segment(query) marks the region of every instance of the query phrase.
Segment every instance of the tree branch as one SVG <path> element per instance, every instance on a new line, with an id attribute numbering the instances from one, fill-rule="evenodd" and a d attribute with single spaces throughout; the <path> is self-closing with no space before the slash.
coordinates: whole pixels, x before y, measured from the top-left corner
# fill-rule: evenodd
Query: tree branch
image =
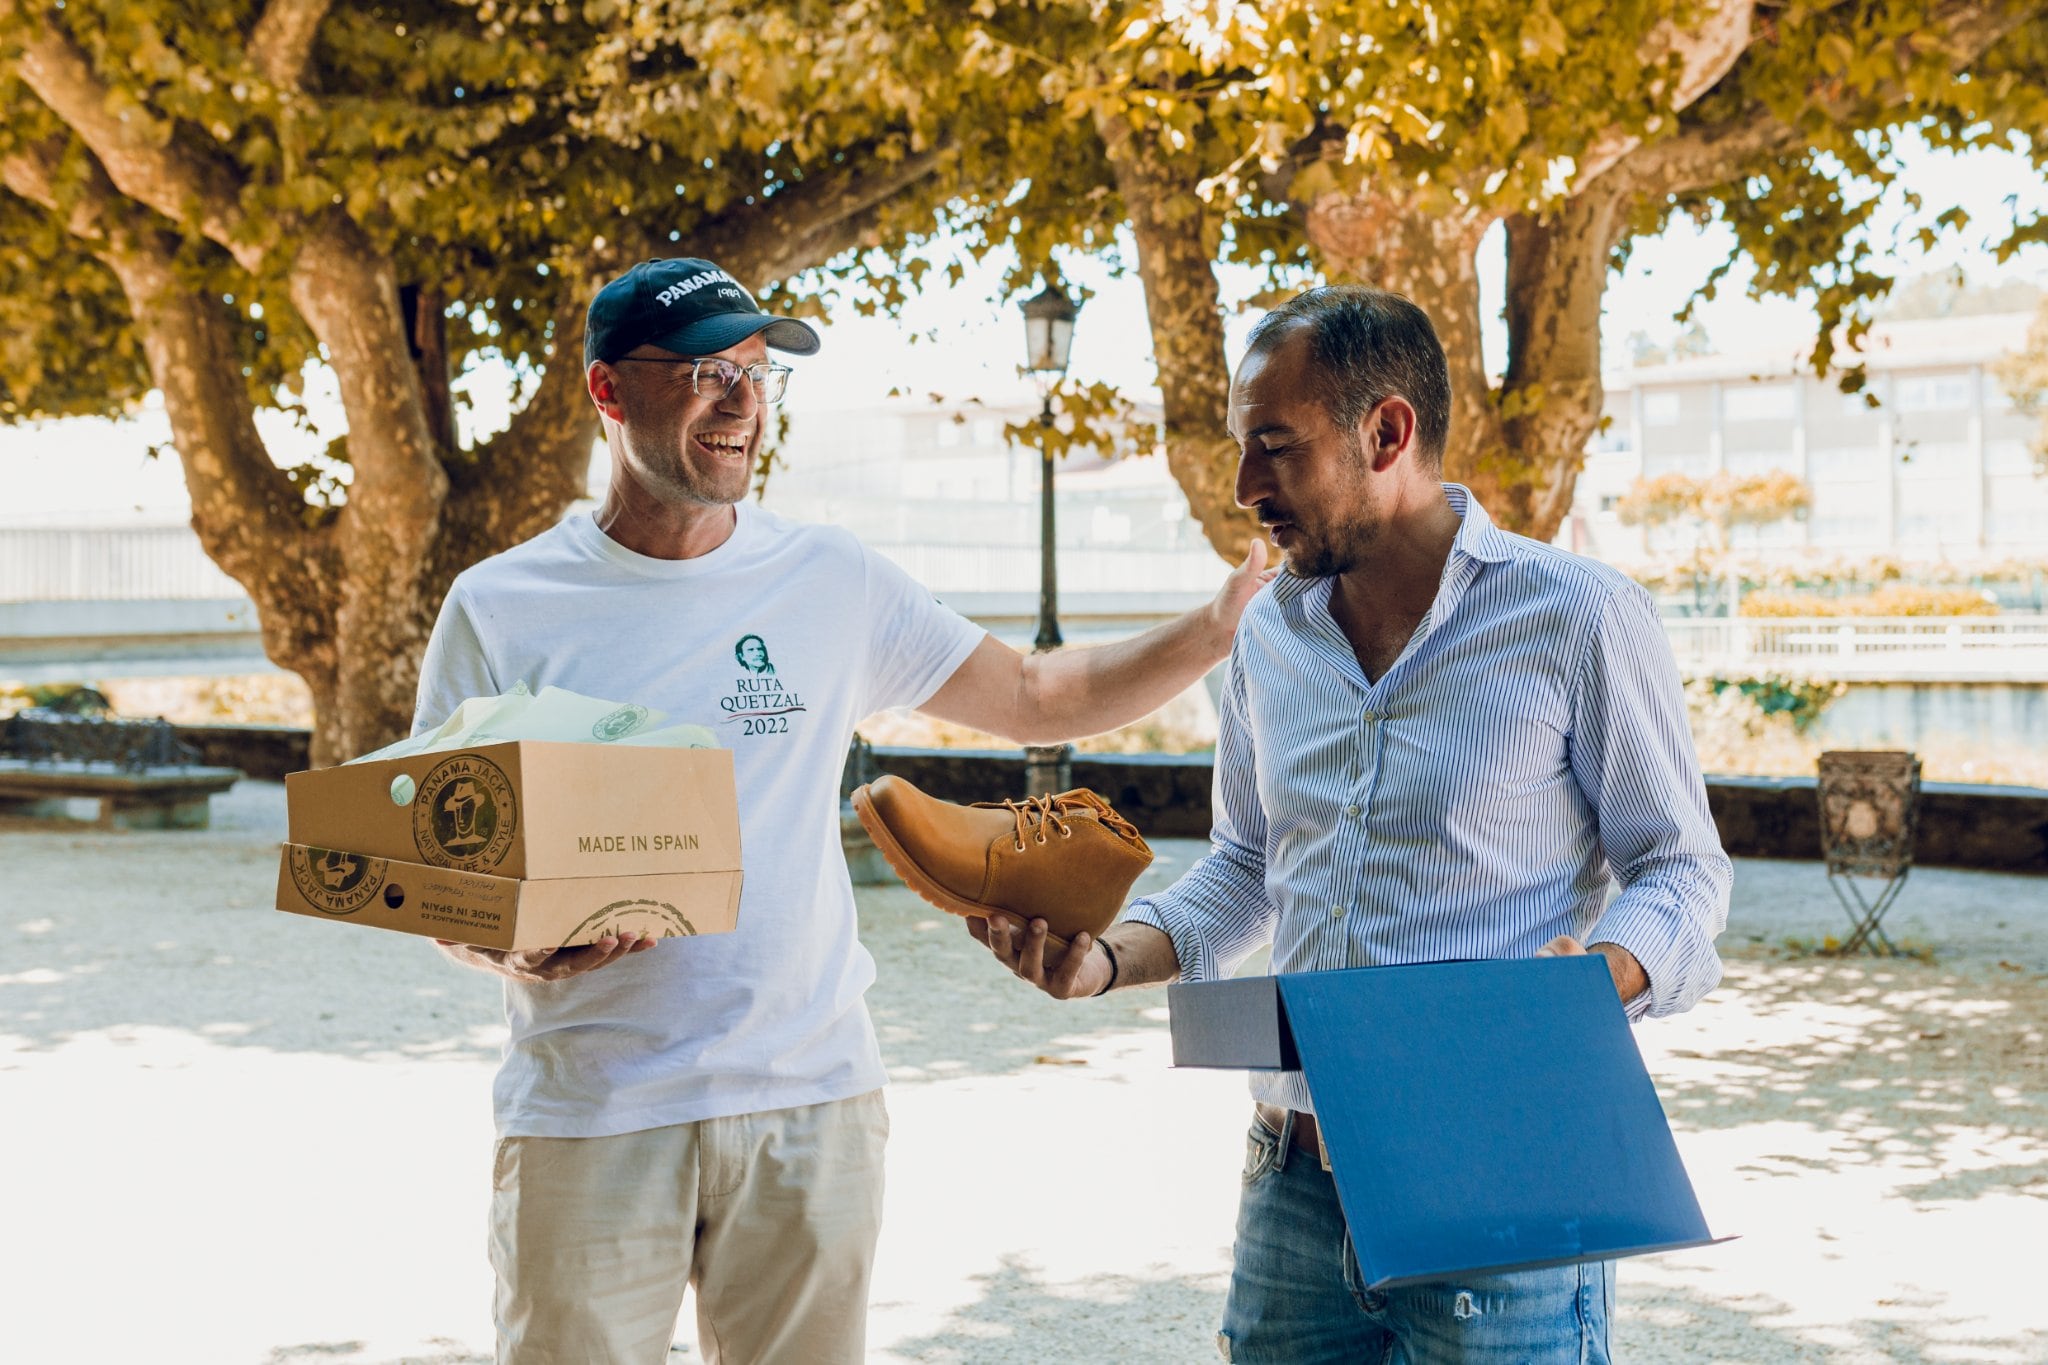
<path id="1" fill-rule="evenodd" d="M 1682 121 L 1675 135 L 1643 145 L 1623 158 L 1611 173 L 1625 192 L 1656 196 L 1696 192 L 1725 184 L 1749 164 L 1805 146 L 1809 140 L 1799 127 L 1772 112 L 1762 101 L 1750 101 L 1733 117 Z M 2036 7 L 2013 0 L 1958 0 L 1931 8 L 1925 28 L 1941 36 L 1949 56 L 1951 70 L 1960 72 L 2007 36 L 2036 16 Z M 1812 87 L 1811 105 L 1831 122 L 1856 127 L 1868 122 L 1868 109 L 1905 99 L 1905 90 L 1889 86 L 1851 96 L 1831 94 L 1825 81 L 1817 78 Z"/>
<path id="2" fill-rule="evenodd" d="M 733 205 L 697 228 L 683 244 L 693 254 L 717 261 L 737 277 L 754 285 L 778 281 L 824 263 L 841 251 L 860 244 L 861 228 L 889 199 L 932 173 L 950 153 L 950 145 L 941 145 L 890 163 L 875 162 L 862 153 L 849 152 L 847 169 L 808 178 L 755 203 Z"/>
<path id="3" fill-rule="evenodd" d="M 338 565 L 329 543 L 304 525 L 305 501 L 271 459 L 258 431 L 225 306 L 210 294 L 195 294 L 174 274 L 176 240 L 167 229 L 141 220 L 147 211 L 123 199 L 96 166 L 67 206 L 57 192 L 60 147 L 53 141 L 0 158 L 0 179 L 16 194 L 62 216 L 65 227 L 112 270 L 123 288 L 155 382 L 162 394 L 192 507 L 192 523 L 209 557 L 248 591 L 261 609 L 266 651 L 279 666 L 314 672 L 332 668 L 332 640 L 325 624 Z"/>
<path id="4" fill-rule="evenodd" d="M 1715 0 L 1692 26 L 1680 29 L 1670 18 L 1658 23 L 1640 56 L 1646 65 L 1676 54 L 1682 66 L 1676 86 L 1671 90 L 1668 107 L 1674 114 L 1692 105 L 1734 67 L 1752 42 L 1753 0 Z M 1580 157 L 1576 185 L 1583 188 L 1643 143 L 1640 136 L 1610 130 Z"/>
<path id="5" fill-rule="evenodd" d="M 245 221 L 237 203 L 237 175 L 223 162 L 194 153 L 176 140 L 173 127 L 135 102 L 121 100 L 95 73 L 86 54 L 50 15 L 20 16 L 16 0 L 0 0 L 0 20 L 22 18 L 24 31 L 16 67 L 25 84 L 93 150 L 116 188 L 175 222 L 194 222 L 206 236 L 227 248 L 244 267 L 253 268 L 262 260 L 262 246 L 242 239 Z"/>
<path id="6" fill-rule="evenodd" d="M 320 25 L 330 7 L 331 0 L 270 0 L 252 32 L 249 45 L 249 55 L 258 72 L 272 85 L 288 91 L 302 88 L 304 71 Z"/>

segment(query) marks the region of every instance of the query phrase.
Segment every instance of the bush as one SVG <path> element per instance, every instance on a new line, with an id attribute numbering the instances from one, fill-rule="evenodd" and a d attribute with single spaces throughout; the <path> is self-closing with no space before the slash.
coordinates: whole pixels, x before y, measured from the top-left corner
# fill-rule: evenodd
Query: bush
<path id="1" fill-rule="evenodd" d="M 1754 592 L 1743 598 L 1740 609 L 1742 616 L 1760 618 L 1829 617 L 1946 617 L 1996 615 L 1999 609 L 1995 598 L 1982 590 L 1893 583 L 1861 595 L 1832 596 L 1795 592 L 1766 590 Z"/>

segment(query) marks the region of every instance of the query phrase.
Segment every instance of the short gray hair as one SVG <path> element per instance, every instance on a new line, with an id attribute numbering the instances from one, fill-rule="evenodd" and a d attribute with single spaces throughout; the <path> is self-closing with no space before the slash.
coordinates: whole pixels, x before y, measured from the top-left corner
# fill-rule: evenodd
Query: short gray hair
<path id="1" fill-rule="evenodd" d="M 1440 468 L 1448 437 L 1452 396 L 1445 354 L 1427 314 L 1404 295 L 1370 286 L 1335 285 L 1311 288 L 1266 314 L 1249 333 L 1248 354 L 1271 348 L 1301 327 L 1310 332 L 1311 364 L 1327 386 L 1322 401 L 1334 423 L 1349 433 L 1375 404 L 1398 394 L 1416 410 L 1416 443 L 1421 454 Z"/>

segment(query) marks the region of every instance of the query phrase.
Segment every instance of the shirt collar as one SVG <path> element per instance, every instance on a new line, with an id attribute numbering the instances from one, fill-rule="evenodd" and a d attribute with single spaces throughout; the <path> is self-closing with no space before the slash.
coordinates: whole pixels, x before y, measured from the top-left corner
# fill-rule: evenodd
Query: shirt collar
<path id="1" fill-rule="evenodd" d="M 1501 563 L 1512 557 L 1507 535 L 1494 524 L 1485 509 L 1464 485 L 1446 482 L 1443 486 L 1447 500 L 1461 518 L 1461 525 L 1454 541 L 1453 555 L 1464 554 L 1485 563 Z"/>
<path id="2" fill-rule="evenodd" d="M 1507 534 L 1495 526 L 1486 510 L 1466 486 L 1449 482 L 1442 484 L 1447 501 L 1462 521 L 1451 551 L 1452 564 L 1463 556 L 1487 564 L 1504 562 L 1511 558 L 1511 547 Z M 1304 578 L 1283 571 L 1272 586 L 1275 597 L 1282 606 L 1290 605 L 1315 585 L 1327 585 L 1327 580 Z"/>

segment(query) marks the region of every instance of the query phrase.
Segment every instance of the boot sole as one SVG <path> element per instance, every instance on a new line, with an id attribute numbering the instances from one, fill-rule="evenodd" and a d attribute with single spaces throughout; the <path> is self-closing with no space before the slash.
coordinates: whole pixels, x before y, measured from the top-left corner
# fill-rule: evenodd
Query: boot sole
<path id="1" fill-rule="evenodd" d="M 1004 919 L 1021 929 L 1029 923 L 1010 911 L 969 901 L 949 891 L 924 871 L 895 838 L 875 808 L 867 787 L 863 785 L 852 793 L 851 800 L 858 819 L 885 860 L 911 890 L 932 905 L 956 916 L 973 919 Z M 1070 941 L 1048 930 L 1047 942 L 1064 950 L 1070 946 Z"/>

